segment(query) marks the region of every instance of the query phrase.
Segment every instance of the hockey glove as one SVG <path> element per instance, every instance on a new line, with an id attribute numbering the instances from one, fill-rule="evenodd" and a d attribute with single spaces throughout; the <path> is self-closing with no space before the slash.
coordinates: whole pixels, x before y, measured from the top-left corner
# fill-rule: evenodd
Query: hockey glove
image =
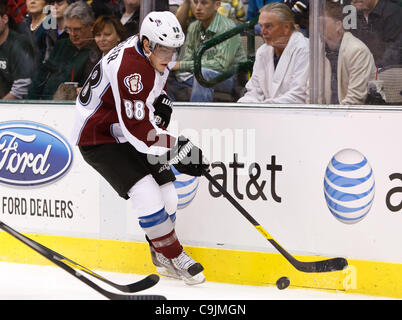
<path id="1" fill-rule="evenodd" d="M 155 101 L 153 105 L 155 109 L 154 113 L 156 125 L 160 127 L 165 129 L 168 127 L 170 120 L 172 112 L 172 104 L 173 104 L 171 100 L 166 94 L 161 94 Z"/>
<path id="2" fill-rule="evenodd" d="M 172 164 L 175 168 L 175 169 L 182 173 L 193 176 L 202 176 L 202 169 L 208 170 L 209 166 L 209 162 L 203 157 L 201 149 L 197 147 L 188 139 L 181 135 L 178 139 L 178 143 L 166 154 L 168 162 L 163 166 L 161 167 L 160 172 L 166 169 Z"/>

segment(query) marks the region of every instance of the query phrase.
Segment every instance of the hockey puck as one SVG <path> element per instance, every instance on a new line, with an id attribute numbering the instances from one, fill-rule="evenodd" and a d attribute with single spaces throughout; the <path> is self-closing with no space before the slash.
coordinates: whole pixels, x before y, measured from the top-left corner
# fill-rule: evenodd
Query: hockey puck
<path id="1" fill-rule="evenodd" d="M 290 284 L 290 281 L 288 277 L 282 277 L 278 279 L 276 283 L 277 288 L 280 290 L 286 289 Z"/>

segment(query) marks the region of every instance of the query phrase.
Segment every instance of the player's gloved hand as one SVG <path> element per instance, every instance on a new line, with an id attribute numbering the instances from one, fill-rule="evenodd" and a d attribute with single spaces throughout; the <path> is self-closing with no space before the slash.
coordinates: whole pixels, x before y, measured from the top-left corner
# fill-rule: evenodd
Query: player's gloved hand
<path id="1" fill-rule="evenodd" d="M 166 129 L 169 125 L 172 112 L 172 106 L 173 102 L 171 100 L 166 94 L 161 94 L 155 101 L 153 105 L 155 109 L 154 113 L 156 125 L 164 129 Z"/>
<path id="2" fill-rule="evenodd" d="M 166 169 L 168 165 L 173 165 L 179 172 L 193 176 L 202 176 L 202 169 L 208 170 L 210 165 L 207 159 L 203 155 L 201 150 L 197 147 L 188 139 L 181 135 L 178 139 L 178 143 L 167 153 L 167 157 L 168 161 L 160 170 Z"/>

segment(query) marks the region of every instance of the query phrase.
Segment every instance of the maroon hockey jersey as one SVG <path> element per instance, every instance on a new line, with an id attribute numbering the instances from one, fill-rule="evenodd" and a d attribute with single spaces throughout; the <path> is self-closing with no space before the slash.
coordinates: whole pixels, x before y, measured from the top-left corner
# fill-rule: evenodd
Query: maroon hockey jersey
<path id="1" fill-rule="evenodd" d="M 130 142 L 139 152 L 160 155 L 167 152 L 176 142 L 176 137 L 156 125 L 154 121 L 154 109 L 153 104 L 157 97 L 163 93 L 169 72 L 167 67 L 164 73 L 160 73 L 154 69 L 139 47 L 138 36 L 134 36 L 121 43 L 102 58 L 93 70 L 76 100 L 76 120 L 72 138 L 75 144 L 82 146 L 101 144 Z"/>

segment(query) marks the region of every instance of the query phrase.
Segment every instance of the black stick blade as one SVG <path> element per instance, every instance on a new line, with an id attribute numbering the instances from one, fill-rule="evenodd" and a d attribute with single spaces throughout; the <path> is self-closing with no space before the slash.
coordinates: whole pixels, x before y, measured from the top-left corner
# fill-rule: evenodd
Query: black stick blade
<path id="1" fill-rule="evenodd" d="M 128 285 L 126 285 L 126 290 L 122 290 L 122 291 L 131 293 L 140 291 L 145 290 L 155 285 L 159 282 L 159 276 L 155 274 L 152 274 L 139 281 Z"/>
<path id="2" fill-rule="evenodd" d="M 333 258 L 325 260 L 318 261 L 304 262 L 298 260 L 288 252 L 273 239 L 267 239 L 297 270 L 308 273 L 314 273 L 329 272 L 338 271 L 342 270 L 347 267 L 348 263 L 346 259 L 342 258 Z"/>
<path id="3" fill-rule="evenodd" d="M 50 249 L 27 237 L 0 221 L 0 228 L 8 233 L 41 255 L 90 287 L 109 299 L 116 300 L 166 300 L 166 297 L 159 295 L 131 295 L 117 294 L 106 290 L 99 286 L 81 273 L 78 270 L 82 271 L 124 292 L 135 292 L 147 289 L 155 285 L 159 280 L 159 275 L 152 274 L 137 282 L 127 285 L 123 285 L 117 284 L 101 276 L 56 252 Z"/>
<path id="4" fill-rule="evenodd" d="M 342 258 L 332 258 L 332 259 L 310 262 L 302 262 L 297 260 L 292 263 L 297 270 L 310 273 L 316 273 L 329 272 L 340 271 L 344 269 L 348 266 L 348 263 L 346 259 Z"/>

